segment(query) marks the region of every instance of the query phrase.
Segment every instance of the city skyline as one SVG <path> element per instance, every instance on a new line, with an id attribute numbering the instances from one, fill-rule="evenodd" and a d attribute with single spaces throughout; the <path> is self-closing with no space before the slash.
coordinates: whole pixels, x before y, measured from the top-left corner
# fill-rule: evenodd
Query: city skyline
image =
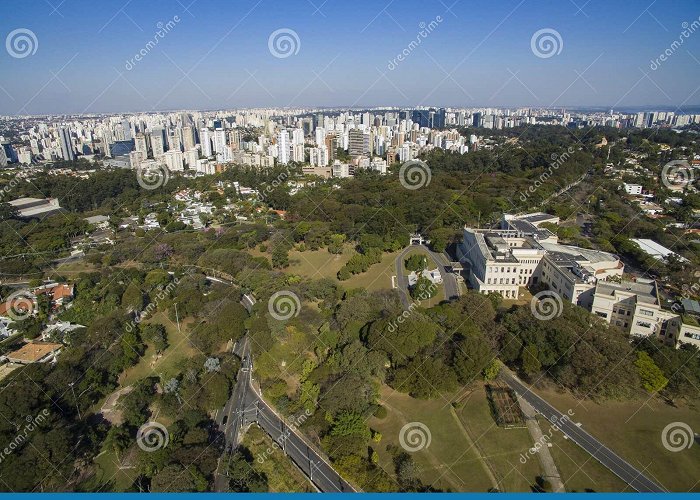
<path id="1" fill-rule="evenodd" d="M 67 0 L 61 3 L 28 2 L 26 8 L 6 13 L 0 24 L 6 44 L 0 60 L 6 70 L 0 80 L 0 115 L 14 115 L 146 112 L 185 109 L 213 109 L 406 106 L 571 108 L 582 107 L 663 109 L 700 105 L 697 83 L 700 74 L 698 16 L 691 2 L 644 6 L 590 2 L 533 3 L 521 0 L 499 5 L 433 2 L 426 5 L 416 2 L 378 4 L 357 1 L 351 5 L 314 2 L 287 4 L 256 3 L 236 8 L 221 2 L 154 2 L 147 5 L 120 2 L 103 9 L 91 9 L 83 0 Z M 26 45 L 12 45 L 20 37 Z"/>

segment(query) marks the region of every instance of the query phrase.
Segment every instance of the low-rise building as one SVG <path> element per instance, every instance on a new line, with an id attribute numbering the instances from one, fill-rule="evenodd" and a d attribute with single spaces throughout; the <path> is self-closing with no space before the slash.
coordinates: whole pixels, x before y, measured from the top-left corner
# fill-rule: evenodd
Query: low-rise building
<path id="1" fill-rule="evenodd" d="M 55 362 L 59 353 L 62 348 L 62 344 L 47 342 L 31 342 L 14 351 L 7 353 L 4 357 L 8 362 L 12 363 L 25 365 L 34 363 Z"/>
<path id="2" fill-rule="evenodd" d="M 615 254 L 559 244 L 557 236 L 547 229 L 538 226 L 546 222 L 557 223 L 559 217 L 539 213 L 517 216 L 504 215 L 500 229 L 464 229 L 463 240 L 457 251 L 460 262 L 468 264 L 469 280 L 471 287 L 482 293 L 498 293 L 505 298 L 513 299 L 519 297 L 519 287 L 543 284 L 555 291 L 566 300 L 584 307 L 590 307 L 593 299 L 592 292 L 597 281 L 622 275 L 624 266 Z"/>

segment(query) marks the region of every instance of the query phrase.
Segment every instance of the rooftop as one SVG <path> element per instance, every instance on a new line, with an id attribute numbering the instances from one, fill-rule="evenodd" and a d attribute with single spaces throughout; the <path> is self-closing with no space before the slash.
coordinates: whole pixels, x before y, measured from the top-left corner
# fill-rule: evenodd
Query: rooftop
<path id="1" fill-rule="evenodd" d="M 42 359 L 48 355 L 60 349 L 62 346 L 61 344 L 46 342 L 33 342 L 26 344 L 16 351 L 10 352 L 5 356 L 12 361 L 16 360 L 20 362 L 36 362 Z"/>

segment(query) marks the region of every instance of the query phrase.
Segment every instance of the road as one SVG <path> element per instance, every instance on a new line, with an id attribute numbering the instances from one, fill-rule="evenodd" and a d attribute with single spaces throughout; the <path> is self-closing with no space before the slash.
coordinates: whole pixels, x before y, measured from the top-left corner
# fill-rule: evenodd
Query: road
<path id="1" fill-rule="evenodd" d="M 459 296 L 459 288 L 456 276 L 447 270 L 447 266 L 449 266 L 449 260 L 441 253 L 434 252 L 424 245 L 410 245 L 403 250 L 395 259 L 395 268 L 397 280 L 397 286 L 403 306 L 407 309 L 410 305 L 410 301 L 408 293 L 408 281 L 403 271 L 403 263 L 409 253 L 416 248 L 420 248 L 431 257 L 437 266 L 443 281 L 446 300 L 456 300 Z"/>
<path id="2" fill-rule="evenodd" d="M 632 488 L 639 492 L 666 492 L 663 487 L 647 477 L 642 473 L 573 422 L 567 415 L 563 414 L 540 397 L 535 394 L 519 380 L 508 369 L 502 369 L 500 378 L 550 422 L 555 422 L 560 430 L 570 439 L 590 454 L 604 466 L 624 481 Z"/>
<path id="3" fill-rule="evenodd" d="M 217 416 L 216 422 L 225 436 L 226 448 L 222 461 L 228 461 L 231 452 L 237 447 L 241 428 L 255 421 L 280 447 L 285 454 L 293 461 L 320 492 L 352 492 L 357 491 L 344 480 L 320 454 L 307 442 L 298 430 L 292 427 L 268 405 L 256 390 L 252 382 L 252 359 L 248 337 L 243 337 L 234 348 L 234 353 L 238 355 L 242 360 L 235 387 L 223 410 Z M 226 476 L 220 473 L 216 477 L 216 491 L 221 492 L 228 491 L 228 481 Z M 224 472 L 226 468 L 220 461 L 219 471 Z"/>

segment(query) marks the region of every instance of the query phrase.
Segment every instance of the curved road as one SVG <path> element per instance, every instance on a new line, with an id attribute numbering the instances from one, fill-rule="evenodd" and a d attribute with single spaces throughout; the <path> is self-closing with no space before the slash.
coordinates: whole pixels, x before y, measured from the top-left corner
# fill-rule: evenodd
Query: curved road
<path id="1" fill-rule="evenodd" d="M 406 309 L 410 306 L 410 301 L 408 293 L 408 281 L 403 272 L 403 263 L 407 255 L 415 248 L 419 248 L 429 255 L 437 266 L 443 281 L 443 285 L 445 292 L 445 296 L 447 300 L 455 300 L 459 298 L 459 288 L 457 280 L 453 273 L 448 271 L 449 262 L 443 253 L 438 253 L 433 251 L 424 245 L 410 245 L 403 250 L 395 259 L 395 268 L 397 280 L 397 287 L 403 304 Z"/>
<path id="2" fill-rule="evenodd" d="M 550 422 L 555 422 L 559 429 L 570 439 L 590 454 L 603 465 L 638 492 L 666 492 L 665 488 L 653 481 L 612 451 L 590 434 L 578 427 L 567 415 L 563 414 L 529 389 L 507 369 L 502 369 L 500 378 Z"/>
<path id="3" fill-rule="evenodd" d="M 226 455 L 230 453 L 237 447 L 241 428 L 255 421 L 281 448 L 273 453 L 285 453 L 307 477 L 320 492 L 355 492 L 356 490 L 340 476 L 324 458 L 307 442 L 298 430 L 290 425 L 268 405 L 252 384 L 252 359 L 248 338 L 244 337 L 234 346 L 234 351 L 242 360 L 241 366 L 233 393 L 216 420 L 220 430 L 224 433 L 226 442 L 226 451 L 222 460 L 227 460 Z M 228 481 L 225 475 L 218 474 L 216 481 L 216 491 L 223 492 L 228 491 Z"/>

